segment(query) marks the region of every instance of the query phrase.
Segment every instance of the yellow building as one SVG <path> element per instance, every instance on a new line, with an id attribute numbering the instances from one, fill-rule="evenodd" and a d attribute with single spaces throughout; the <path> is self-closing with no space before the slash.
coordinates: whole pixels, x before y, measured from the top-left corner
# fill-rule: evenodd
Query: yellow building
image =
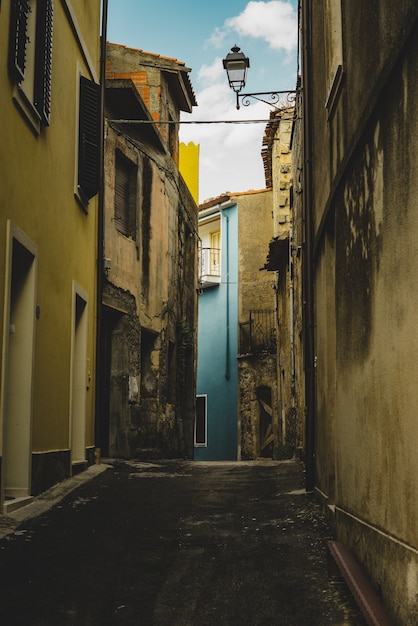
<path id="1" fill-rule="evenodd" d="M 92 461 L 94 446 L 94 393 L 97 233 L 100 130 L 100 0 L 85 2 L 78 0 L 3 0 L 0 10 L 0 108 L 2 112 L 2 139 L 0 153 L 0 434 L 1 497 L 4 511 L 18 505 Z"/>
<path id="2" fill-rule="evenodd" d="M 181 141 L 179 148 L 179 169 L 196 203 L 199 204 L 199 160 L 200 146 L 191 142 L 187 144 Z"/>

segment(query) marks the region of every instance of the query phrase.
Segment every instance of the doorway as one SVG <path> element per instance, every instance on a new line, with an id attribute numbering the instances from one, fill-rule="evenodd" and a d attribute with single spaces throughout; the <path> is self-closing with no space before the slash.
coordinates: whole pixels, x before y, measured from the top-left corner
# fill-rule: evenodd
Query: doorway
<path id="1" fill-rule="evenodd" d="M 88 327 L 87 304 L 87 296 L 83 290 L 78 286 L 74 285 L 73 292 L 73 337 L 72 360 L 71 409 L 71 459 L 74 472 L 74 467 L 80 464 L 85 465 L 86 461 L 86 450 L 85 446 L 87 383 L 87 349 Z"/>
<path id="2" fill-rule="evenodd" d="M 30 496 L 31 470 L 33 392 L 34 352 L 36 309 L 37 246 L 22 232 L 9 222 L 8 227 L 6 270 L 6 289 L 3 337 L 3 374 L 1 389 L 4 401 L 3 444 L 2 476 L 3 496 L 7 500 Z"/>
<path id="3" fill-rule="evenodd" d="M 257 388 L 257 398 L 259 406 L 259 430 L 260 452 L 260 456 L 266 458 L 273 458 L 274 448 L 274 440 L 272 414 L 272 397 L 271 388 L 266 386 L 261 386 Z"/>

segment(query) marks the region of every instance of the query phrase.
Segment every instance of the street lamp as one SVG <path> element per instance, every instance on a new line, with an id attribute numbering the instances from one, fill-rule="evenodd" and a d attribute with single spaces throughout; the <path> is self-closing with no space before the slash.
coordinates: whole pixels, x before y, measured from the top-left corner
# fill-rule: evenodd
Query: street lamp
<path id="1" fill-rule="evenodd" d="M 249 58 L 245 56 L 243 52 L 241 52 L 239 47 L 235 45 L 223 60 L 223 66 L 226 71 L 230 88 L 236 93 L 238 94 L 245 85 L 246 81 L 247 69 L 250 67 Z"/>
<path id="2" fill-rule="evenodd" d="M 247 70 L 250 66 L 249 58 L 241 51 L 239 47 L 235 45 L 223 60 L 223 66 L 226 71 L 230 88 L 236 93 L 236 108 L 240 110 L 240 98 L 243 106 L 249 106 L 251 98 L 261 101 L 272 106 L 277 109 L 281 107 L 275 105 L 282 101 L 283 94 L 286 94 L 286 104 L 289 106 L 294 103 L 296 96 L 296 90 L 288 90 L 251 93 L 240 93 L 245 86 L 246 82 Z M 268 95 L 269 99 L 265 99 Z"/>

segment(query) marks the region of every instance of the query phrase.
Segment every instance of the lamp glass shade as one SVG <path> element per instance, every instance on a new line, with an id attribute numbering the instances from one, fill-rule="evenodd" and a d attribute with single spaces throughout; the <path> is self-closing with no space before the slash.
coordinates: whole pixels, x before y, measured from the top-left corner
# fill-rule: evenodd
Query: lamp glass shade
<path id="1" fill-rule="evenodd" d="M 239 47 L 234 46 L 223 61 L 223 66 L 227 73 L 228 81 L 231 88 L 238 93 L 246 84 L 246 80 L 247 70 L 249 66 L 249 58 L 245 56 L 243 52 L 241 52 Z"/>

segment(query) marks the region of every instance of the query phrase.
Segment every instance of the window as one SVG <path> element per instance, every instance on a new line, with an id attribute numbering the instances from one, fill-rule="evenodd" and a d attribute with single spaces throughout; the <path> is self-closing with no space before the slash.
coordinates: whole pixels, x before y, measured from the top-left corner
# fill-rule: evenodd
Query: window
<path id="1" fill-rule="evenodd" d="M 220 275 L 220 230 L 217 230 L 210 233 L 210 273 L 215 276 Z"/>
<path id="2" fill-rule="evenodd" d="M 100 86 L 81 75 L 80 80 L 79 105 L 79 134 L 78 157 L 78 190 L 82 204 L 87 204 L 88 200 L 98 193 L 99 186 L 100 146 Z"/>
<path id="3" fill-rule="evenodd" d="M 128 237 L 135 239 L 136 231 L 136 209 L 137 187 L 137 167 L 126 157 L 121 152 L 117 151 L 115 161 L 115 191 L 114 218 L 116 229 L 122 234 Z"/>
<path id="4" fill-rule="evenodd" d="M 174 124 L 174 121 L 171 115 L 169 113 L 168 135 L 169 147 L 170 153 L 174 162 L 178 165 L 178 129 L 176 124 Z"/>
<path id="5" fill-rule="evenodd" d="M 326 47 L 326 58 L 327 78 L 328 94 L 325 106 L 330 114 L 335 104 L 341 85 L 343 74 L 342 20 L 341 5 L 341 0 L 326 0 L 324 16 L 325 43 Z"/>
<path id="6" fill-rule="evenodd" d="M 196 408 L 195 431 L 195 447 L 207 447 L 207 395 L 198 395 L 196 398 Z"/>
<path id="7" fill-rule="evenodd" d="M 18 105 L 31 119 L 35 126 L 40 123 L 45 126 L 50 125 L 51 95 L 52 45 L 53 17 L 53 0 L 12 0 L 11 7 L 9 41 L 9 71 L 11 79 L 17 87 L 14 97 Z"/>

